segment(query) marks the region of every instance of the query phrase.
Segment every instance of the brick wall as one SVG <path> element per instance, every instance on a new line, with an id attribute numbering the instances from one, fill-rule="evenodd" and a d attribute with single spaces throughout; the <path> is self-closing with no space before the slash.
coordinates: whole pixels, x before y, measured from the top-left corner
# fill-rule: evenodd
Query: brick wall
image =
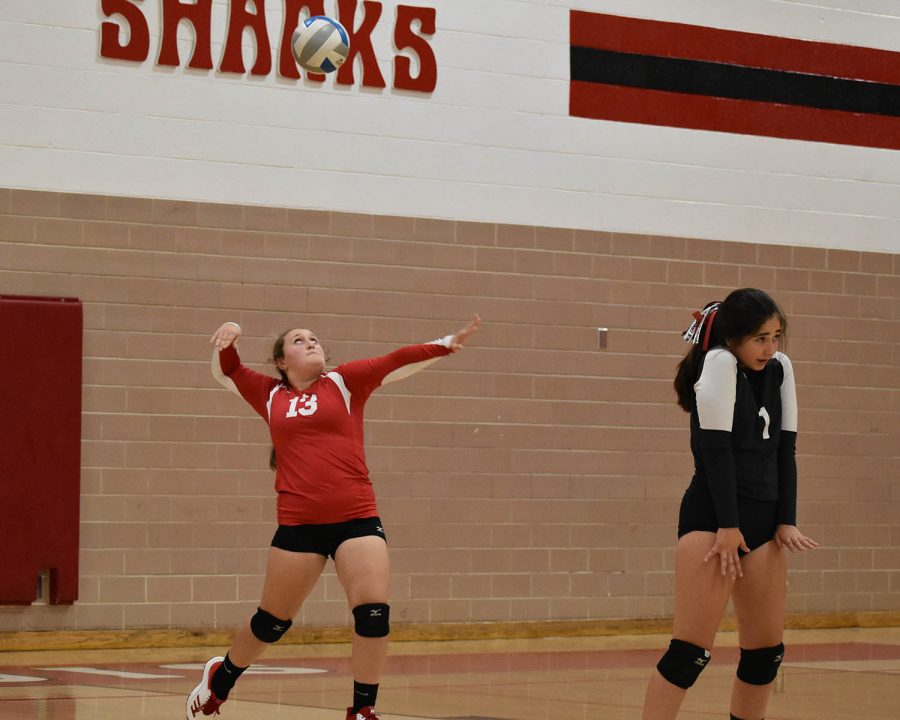
<path id="1" fill-rule="evenodd" d="M 401 622 L 628 618 L 670 615 L 676 506 L 691 473 L 686 416 L 674 404 L 671 380 L 691 310 L 737 286 L 756 285 L 771 292 L 790 316 L 788 352 L 796 365 L 801 412 L 799 449 L 801 527 L 824 544 L 819 551 L 791 559 L 790 611 L 900 610 L 900 255 L 391 217 L 0 189 L 0 293 L 77 296 L 84 302 L 85 336 L 80 600 L 73 607 L 0 608 L 0 630 L 76 628 L 231 627 L 256 606 L 267 544 L 274 528 L 274 505 L 265 426 L 240 400 L 214 383 L 209 371 L 209 334 L 226 318 L 242 323 L 244 361 L 262 369 L 273 336 L 290 327 L 311 327 L 323 338 L 333 364 L 453 332 L 476 310 L 485 321 L 471 348 L 406 381 L 379 391 L 368 405 L 368 459 L 392 547 L 394 617 Z M 300 620 L 320 626 L 348 619 L 339 585 L 330 570 L 304 608 Z M 597 327 L 609 327 L 608 348 L 598 349 Z"/>

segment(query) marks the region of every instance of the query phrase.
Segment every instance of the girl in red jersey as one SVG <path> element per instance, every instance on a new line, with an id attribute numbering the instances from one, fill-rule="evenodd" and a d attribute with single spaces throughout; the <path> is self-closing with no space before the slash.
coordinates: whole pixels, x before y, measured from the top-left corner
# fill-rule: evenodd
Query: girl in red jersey
<path id="1" fill-rule="evenodd" d="M 278 526 L 269 551 L 265 581 L 259 608 L 246 625 L 237 629 L 227 655 L 207 661 L 201 680 L 187 698 L 186 720 L 217 713 L 240 674 L 286 632 L 323 571 L 328 557 L 332 557 L 355 621 L 352 649 L 354 684 L 353 704 L 347 708 L 346 720 L 377 720 L 374 705 L 387 650 L 389 561 L 386 542 L 366 464 L 363 441 L 363 411 L 369 395 L 381 385 L 407 377 L 446 355 L 460 350 L 481 322 L 477 315 L 457 333 L 431 343 L 404 347 L 382 357 L 345 363 L 326 373 L 324 352 L 315 334 L 306 329 L 290 329 L 274 343 L 273 357 L 280 379 L 257 373 L 241 364 L 235 345 L 242 331 L 236 323 L 227 322 L 214 332 L 213 374 L 222 385 L 242 396 L 268 424 L 273 444 L 272 459 L 277 495 Z"/>
<path id="2" fill-rule="evenodd" d="M 675 611 L 673 637 L 648 684 L 642 720 L 674 720 L 687 692 L 710 661 L 710 649 L 730 597 L 737 615 L 740 656 L 731 696 L 731 720 L 757 720 L 764 719 L 773 684 L 784 653 L 783 634 L 786 588 L 786 551 L 801 552 L 818 546 L 796 526 L 797 470 L 795 455 L 798 413 L 792 363 L 779 349 L 787 320 L 773 299 L 760 289 L 744 288 L 732 291 L 723 302 L 708 303 L 683 336 L 693 345 L 679 365 L 674 383 L 680 407 L 689 413 L 695 474 L 681 501 L 675 562 Z"/>

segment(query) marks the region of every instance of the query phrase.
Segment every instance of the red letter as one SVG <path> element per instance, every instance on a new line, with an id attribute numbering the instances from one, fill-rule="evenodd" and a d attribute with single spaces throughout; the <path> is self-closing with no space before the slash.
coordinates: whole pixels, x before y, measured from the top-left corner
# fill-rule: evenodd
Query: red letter
<path id="1" fill-rule="evenodd" d="M 350 46 L 348 58 L 338 70 L 336 83 L 344 85 L 353 84 L 354 80 L 353 68 L 354 59 L 358 53 L 363 61 L 363 86 L 385 88 L 386 84 L 378 66 L 370 36 L 382 12 L 381 3 L 368 0 L 363 0 L 364 16 L 360 28 L 354 32 L 352 28 L 352 23 L 356 10 L 357 0 L 338 0 L 339 14 L 340 20 L 347 30 L 350 41 Z M 372 81 L 368 79 L 371 73 Z"/>
<path id="2" fill-rule="evenodd" d="M 179 59 L 177 45 L 177 29 L 182 18 L 187 20 L 194 26 L 195 38 L 194 52 L 188 67 L 203 69 L 212 69 L 211 48 L 211 0 L 199 0 L 195 3 L 184 4 L 176 0 L 163 0 L 161 44 L 158 63 L 162 65 L 179 66 Z"/>
<path id="3" fill-rule="evenodd" d="M 265 0 L 252 0 L 256 10 L 253 14 L 247 10 L 246 4 L 247 0 L 231 0 L 228 32 L 222 61 L 220 67 L 220 71 L 244 74 L 245 70 L 243 61 L 241 44 L 244 27 L 250 27 L 255 34 L 256 46 L 256 61 L 250 72 L 254 75 L 267 75 L 271 69 L 271 54 L 265 18 Z"/>
<path id="4" fill-rule="evenodd" d="M 112 22 L 103 22 L 101 28 L 101 38 L 100 55 L 103 57 L 141 62 L 147 59 L 149 51 L 149 29 L 145 18 L 140 9 L 126 0 L 102 0 L 101 4 L 102 10 L 107 18 L 116 13 L 122 15 L 129 27 L 129 38 L 127 46 L 119 43 L 120 26 Z"/>
<path id="5" fill-rule="evenodd" d="M 412 32 L 412 21 L 419 20 L 421 34 L 434 35 L 436 27 L 436 10 L 432 8 L 421 8 L 400 5 L 397 9 L 397 21 L 394 34 L 394 44 L 399 51 L 409 47 L 419 58 L 419 75 L 414 78 L 410 75 L 411 59 L 401 55 L 395 56 L 394 88 L 428 93 L 435 89 L 437 80 L 437 64 L 433 50 L 426 40 Z"/>
<path id="6" fill-rule="evenodd" d="M 279 74 L 284 77 L 296 79 L 301 78 L 291 48 L 291 43 L 294 31 L 300 23 L 299 14 L 304 8 L 308 8 L 310 16 L 325 15 L 323 0 L 285 0 L 285 12 L 282 38 L 280 47 Z M 326 76 L 318 74 L 307 74 L 307 79 L 316 82 L 324 82 Z"/>

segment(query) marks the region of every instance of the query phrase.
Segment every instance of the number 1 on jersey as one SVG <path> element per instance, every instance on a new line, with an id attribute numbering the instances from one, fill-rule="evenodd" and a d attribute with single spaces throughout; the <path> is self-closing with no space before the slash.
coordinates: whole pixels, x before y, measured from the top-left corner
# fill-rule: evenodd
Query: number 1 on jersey
<path id="1" fill-rule="evenodd" d="M 763 439 L 767 440 L 770 439 L 769 431 L 770 421 L 770 417 L 765 407 L 761 407 L 759 411 L 758 415 L 764 419 L 764 425 L 762 435 Z"/>

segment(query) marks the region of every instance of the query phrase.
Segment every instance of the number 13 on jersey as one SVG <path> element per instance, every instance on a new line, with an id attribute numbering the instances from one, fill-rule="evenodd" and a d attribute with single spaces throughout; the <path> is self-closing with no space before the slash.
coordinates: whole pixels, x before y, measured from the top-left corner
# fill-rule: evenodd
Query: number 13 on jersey
<path id="1" fill-rule="evenodd" d="M 302 396 L 292 398 L 286 415 L 287 418 L 293 418 L 299 416 L 309 416 L 315 413 L 317 409 L 317 398 L 315 394 L 309 395 L 304 393 Z M 304 404 L 298 408 L 299 403 Z"/>

